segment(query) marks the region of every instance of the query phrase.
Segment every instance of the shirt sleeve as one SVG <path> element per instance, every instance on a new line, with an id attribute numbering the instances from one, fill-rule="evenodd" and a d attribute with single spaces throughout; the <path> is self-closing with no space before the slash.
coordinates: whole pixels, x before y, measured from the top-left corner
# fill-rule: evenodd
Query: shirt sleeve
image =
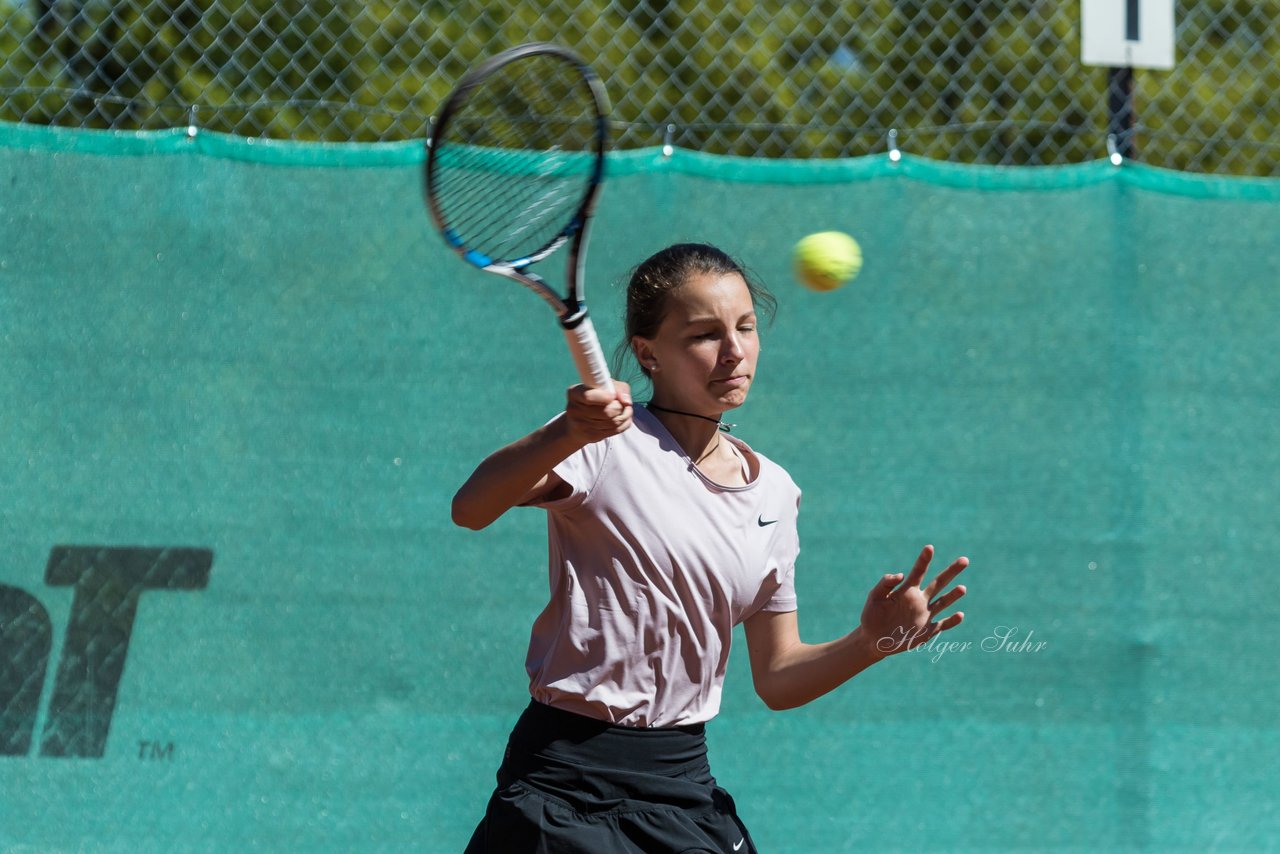
<path id="1" fill-rule="evenodd" d="M 758 610 L 773 612 L 788 612 L 797 610 L 798 604 L 794 581 L 795 567 L 800 549 L 797 524 L 800 496 L 799 490 L 796 488 L 795 513 L 787 519 L 788 527 L 785 536 L 780 537 L 771 558 L 772 570 L 766 577 L 764 589 L 776 585 L 768 599 Z"/>
<path id="2" fill-rule="evenodd" d="M 582 504 L 593 491 L 602 471 L 609 452 L 610 444 L 614 439 L 610 438 L 602 441 L 590 443 L 572 454 L 553 468 L 552 472 L 569 486 L 570 492 L 567 496 L 553 500 L 540 500 L 531 502 L 530 506 L 540 507 L 548 510 L 561 511 L 569 510 Z"/>
<path id="3" fill-rule="evenodd" d="M 798 604 L 794 581 L 795 557 L 798 553 L 798 548 L 796 548 L 791 559 L 779 564 L 773 576 L 776 580 L 777 586 L 772 595 L 760 610 L 772 612 L 788 612 L 797 610 Z"/>

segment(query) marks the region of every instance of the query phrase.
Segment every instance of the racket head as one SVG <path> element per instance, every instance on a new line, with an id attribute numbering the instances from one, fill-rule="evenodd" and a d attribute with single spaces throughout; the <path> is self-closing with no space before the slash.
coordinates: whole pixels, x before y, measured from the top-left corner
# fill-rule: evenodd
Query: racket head
<path id="1" fill-rule="evenodd" d="M 530 43 L 502 52 L 467 73 L 444 103 L 428 143 L 424 190 L 430 216 L 448 244 L 468 262 L 483 269 L 517 271 L 547 256 L 585 229 L 603 180 L 607 141 L 606 102 L 602 85 L 590 67 L 572 51 L 550 43 Z"/>

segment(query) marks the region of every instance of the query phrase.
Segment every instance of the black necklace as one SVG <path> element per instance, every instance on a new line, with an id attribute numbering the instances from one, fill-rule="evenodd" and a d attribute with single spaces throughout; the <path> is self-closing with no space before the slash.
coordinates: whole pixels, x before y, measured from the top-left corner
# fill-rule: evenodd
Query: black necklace
<path id="1" fill-rule="evenodd" d="M 651 410 L 656 410 L 672 414 L 703 419 L 713 423 L 721 432 L 728 433 L 736 424 L 726 424 L 719 419 L 703 415 L 671 409 L 648 402 L 644 405 Z"/>

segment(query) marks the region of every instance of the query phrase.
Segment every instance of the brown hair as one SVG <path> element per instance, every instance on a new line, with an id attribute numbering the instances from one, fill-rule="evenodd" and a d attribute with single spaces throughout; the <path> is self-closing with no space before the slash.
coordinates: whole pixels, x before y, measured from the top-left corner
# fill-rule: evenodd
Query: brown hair
<path id="1" fill-rule="evenodd" d="M 627 357 L 633 355 L 631 344 L 632 337 L 654 338 L 666 314 L 668 295 L 693 277 L 699 275 L 740 275 L 746 284 L 756 311 L 771 321 L 776 311 L 776 298 L 743 266 L 722 250 L 709 244 L 695 243 L 679 243 L 658 251 L 635 267 L 630 276 L 627 288 L 624 321 L 624 336 L 614 353 L 614 374 L 620 376 Z M 641 364 L 640 369 L 647 378 L 650 371 Z"/>

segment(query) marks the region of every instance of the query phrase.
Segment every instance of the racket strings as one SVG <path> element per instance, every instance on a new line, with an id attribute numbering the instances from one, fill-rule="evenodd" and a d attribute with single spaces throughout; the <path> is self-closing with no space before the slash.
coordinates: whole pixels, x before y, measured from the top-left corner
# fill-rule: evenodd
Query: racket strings
<path id="1" fill-rule="evenodd" d="M 592 90 L 575 65 L 557 56 L 532 56 L 502 67 L 478 83 L 451 118 L 434 144 L 436 148 L 431 190 L 447 225 L 465 245 L 497 260 L 516 261 L 532 256 L 557 239 L 573 219 L 595 178 L 596 159 L 601 148 L 599 109 Z"/>
<path id="2" fill-rule="evenodd" d="M 515 145 L 533 137 L 536 126 L 530 125 L 530 132 L 498 149 L 503 156 L 495 156 L 493 151 L 471 149 L 464 151 L 456 164 L 449 158 L 441 175 L 437 192 L 451 226 L 464 237 L 467 244 L 494 256 L 511 260 L 534 252 L 555 237 L 574 213 L 590 181 L 590 163 L 564 158 L 556 148 L 533 159 Z M 507 120 L 504 127 L 516 129 L 521 126 Z M 486 128 L 471 136 L 479 136 L 493 129 Z"/>

